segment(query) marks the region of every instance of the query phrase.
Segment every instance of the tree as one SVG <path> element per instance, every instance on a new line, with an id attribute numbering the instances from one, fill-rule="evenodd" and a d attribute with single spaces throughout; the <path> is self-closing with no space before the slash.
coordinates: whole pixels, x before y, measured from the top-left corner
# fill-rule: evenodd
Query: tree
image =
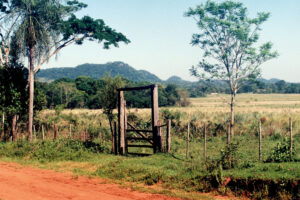
<path id="1" fill-rule="evenodd" d="M 97 84 L 96 80 L 90 77 L 82 76 L 80 76 L 75 79 L 76 87 L 79 90 L 85 91 L 88 95 L 94 95 L 96 91 L 96 82 Z"/>
<path id="2" fill-rule="evenodd" d="M 114 77 L 108 76 L 107 76 L 103 78 L 105 85 L 99 92 L 98 94 L 101 102 L 102 104 L 103 113 L 106 115 L 109 121 L 111 132 L 113 132 L 112 123 L 114 118 L 113 111 L 113 110 L 117 108 L 118 100 L 118 93 L 117 89 L 125 86 L 125 81 L 119 76 Z"/>
<path id="3" fill-rule="evenodd" d="M 122 34 L 117 32 L 106 25 L 103 20 L 97 19 L 96 20 L 88 16 L 79 19 L 73 14 L 77 11 L 88 6 L 76 0 L 63 1 L 61 0 L 0 0 L 1 12 L 6 20 L 11 20 L 13 15 L 17 15 L 17 20 L 12 27 L 13 33 L 11 44 L 11 54 L 17 56 L 28 58 L 29 66 L 29 75 L 28 79 L 29 87 L 29 111 L 28 134 L 29 140 L 32 140 L 33 105 L 34 99 L 34 75 L 41 67 L 47 61 L 65 47 L 71 44 L 82 44 L 85 39 L 102 43 L 104 48 L 107 49 L 112 45 L 118 47 L 119 42 L 129 43 L 130 41 Z"/>
<path id="4" fill-rule="evenodd" d="M 281 80 L 275 83 L 275 84 L 277 88 L 277 92 L 280 93 L 285 93 L 285 90 L 287 86 L 286 82 L 283 80 Z"/>
<path id="5" fill-rule="evenodd" d="M 240 87 L 248 80 L 254 79 L 260 75 L 260 68 L 261 64 L 269 60 L 278 56 L 277 52 L 272 52 L 272 44 L 269 42 L 265 43 L 258 48 L 256 47 L 259 37 L 258 33 L 261 29 L 261 24 L 269 18 L 270 14 L 262 12 L 257 14 L 257 18 L 248 18 L 247 8 L 241 3 L 228 0 L 220 3 L 208 0 L 205 4 L 198 5 L 196 8 L 190 8 L 184 15 L 194 18 L 200 31 L 199 33 L 193 34 L 191 44 L 195 46 L 199 46 L 203 51 L 202 61 L 199 62 L 198 66 L 193 66 L 190 70 L 192 75 L 202 79 L 215 80 L 226 80 L 229 85 L 231 97 L 230 103 L 231 117 L 230 121 L 231 131 L 233 135 L 234 119 L 234 114 L 235 98 Z"/>
<path id="6" fill-rule="evenodd" d="M 17 64 L 10 64 L 6 63 L 5 66 L 0 66 L 0 94 L 1 96 L 0 101 L 0 105 L 1 111 L 6 113 L 6 117 L 11 131 L 10 137 L 11 135 L 14 142 L 16 138 L 17 128 L 17 123 L 19 118 L 23 116 L 26 111 L 27 103 L 27 98 L 28 96 L 26 92 L 27 70 L 23 65 Z M 8 135 L 4 138 L 7 139 Z M 4 123 L 3 126 L 4 128 Z"/>

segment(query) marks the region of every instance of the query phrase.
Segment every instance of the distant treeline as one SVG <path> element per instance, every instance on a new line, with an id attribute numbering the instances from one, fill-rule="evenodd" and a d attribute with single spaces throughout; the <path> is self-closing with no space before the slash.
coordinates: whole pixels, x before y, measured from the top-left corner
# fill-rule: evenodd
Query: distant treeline
<path id="1" fill-rule="evenodd" d="M 69 78 L 62 78 L 50 83 L 36 82 L 37 91 L 45 95 L 47 108 L 54 108 L 59 105 L 64 105 L 65 108 L 83 108 L 98 109 L 103 107 L 104 103 L 101 97 L 106 84 L 104 79 L 95 79 L 90 77 L 80 76 L 74 80 Z M 178 86 L 175 84 L 159 84 L 159 105 L 162 106 L 175 106 L 173 105 L 185 106 L 189 104 L 188 97 L 202 97 L 212 93 L 229 93 L 230 91 L 226 81 L 200 82 L 189 85 L 182 85 Z M 282 80 L 275 82 L 266 82 L 258 80 L 255 80 L 244 85 L 240 88 L 239 93 L 300 93 L 300 84 L 296 83 L 288 83 Z M 127 106 L 132 107 L 145 108 L 151 105 L 150 91 L 147 90 L 143 91 L 137 91 L 125 92 L 125 97 L 127 101 Z M 152 84 L 148 82 L 133 82 L 127 79 L 121 78 L 121 80 L 125 83 L 126 87 L 132 87 Z"/>
<path id="2" fill-rule="evenodd" d="M 81 108 L 98 109 L 103 108 L 104 102 L 105 104 L 103 97 L 106 85 L 105 78 L 101 79 L 95 79 L 90 77 L 80 76 L 74 80 L 67 78 L 62 78 L 57 80 L 50 83 L 40 82 L 36 82 L 36 89 L 44 94 L 47 102 L 45 106 L 48 108 L 54 108 L 59 105 L 63 105 L 65 109 L 66 108 Z M 189 96 L 186 90 L 180 88 L 173 84 L 166 85 L 159 85 L 159 106 L 172 106 L 177 105 L 184 106 L 189 104 L 188 98 Z M 135 91 L 125 92 L 125 96 L 127 103 L 127 107 L 136 107 L 141 108 L 150 107 L 151 103 L 151 94 L 149 89 L 144 91 Z M 136 83 L 123 78 L 119 77 L 126 87 L 132 87 L 146 85 L 152 84 L 147 82 L 140 82 Z"/>
<path id="3" fill-rule="evenodd" d="M 260 79 L 245 83 L 239 90 L 238 92 L 241 93 L 259 93 L 263 94 L 276 93 L 300 93 L 300 83 L 289 83 L 282 80 L 274 81 L 274 82 L 263 80 L 258 80 Z M 189 85 L 184 85 L 183 88 L 185 88 L 188 92 L 190 97 L 201 97 L 211 93 L 224 93 L 229 94 L 230 90 L 228 84 L 224 81 L 199 81 L 201 82 L 191 84 Z"/>

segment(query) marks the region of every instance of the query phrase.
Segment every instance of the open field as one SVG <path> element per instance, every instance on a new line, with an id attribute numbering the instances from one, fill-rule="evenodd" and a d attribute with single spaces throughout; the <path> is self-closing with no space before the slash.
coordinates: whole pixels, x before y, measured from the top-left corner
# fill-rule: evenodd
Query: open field
<path id="1" fill-rule="evenodd" d="M 300 94 L 240 94 L 237 98 L 235 113 L 236 128 L 235 129 L 236 134 L 242 134 L 249 133 L 254 134 L 255 130 L 252 128 L 257 126 L 258 120 L 263 119 L 263 135 L 272 135 L 278 133 L 285 135 L 288 131 L 289 118 L 292 117 L 293 123 L 293 129 L 295 134 L 300 133 Z M 184 128 L 189 122 L 193 121 L 198 128 L 202 127 L 204 123 L 215 123 L 225 126 L 229 119 L 229 105 L 224 101 L 230 97 L 227 95 L 211 95 L 204 98 L 192 98 L 191 100 L 192 104 L 188 107 L 174 107 L 160 108 L 161 118 L 163 119 L 167 117 L 163 114 L 166 110 L 171 112 L 171 115 L 175 116 L 174 123 L 181 124 L 179 125 L 183 128 L 175 130 L 176 134 L 180 132 L 184 132 Z M 109 125 L 106 117 L 101 110 L 75 109 L 73 110 L 63 110 L 59 116 L 55 114 L 55 110 L 46 110 L 41 112 L 36 119 L 36 124 L 51 124 L 56 123 L 66 135 L 69 131 L 69 124 L 76 124 L 75 131 L 79 131 L 89 127 L 97 128 L 101 122 L 104 129 L 109 127 Z M 128 110 L 129 114 L 135 115 L 140 119 L 146 122 L 150 120 L 150 109 L 137 109 L 133 108 Z"/>
<path id="2" fill-rule="evenodd" d="M 20 141 L 14 144 L 4 143 L 0 145 L 1 159 L 27 164 L 49 169 L 71 171 L 76 174 L 99 177 L 122 182 L 131 182 L 148 185 L 155 185 L 162 188 L 161 193 L 168 195 L 193 199 L 200 199 L 190 193 L 186 195 L 167 192 L 174 189 L 184 192 L 204 192 L 213 191 L 223 194 L 234 194 L 238 196 L 247 196 L 254 199 L 268 198 L 291 199 L 300 198 L 300 117 L 299 113 L 300 105 L 300 95 L 288 95 L 274 94 L 270 95 L 250 94 L 240 94 L 237 101 L 235 134 L 229 147 L 226 143 L 226 129 L 229 116 L 229 107 L 222 101 L 229 96 L 212 95 L 205 98 L 191 99 L 192 103 L 190 107 L 173 107 L 160 109 L 161 119 L 172 119 L 172 145 L 170 154 L 160 154 L 147 157 L 123 157 L 111 155 L 111 135 L 106 117 L 101 110 L 88 110 L 84 109 L 64 110 L 60 113 L 53 110 L 46 110 L 41 112 L 36 119 L 36 135 L 37 141 L 31 144 L 24 141 Z M 149 124 L 150 109 L 137 109 L 131 108 L 127 120 L 146 128 Z M 293 161 L 273 161 L 276 156 L 280 159 L 288 157 L 288 144 L 289 120 L 291 116 L 293 121 L 294 149 Z M 262 120 L 262 162 L 258 158 L 258 120 Z M 203 123 L 207 123 L 207 163 L 203 159 Z M 191 123 L 191 139 L 188 158 L 186 158 L 186 143 L 187 123 Z M 59 128 L 59 140 L 53 142 L 53 124 L 57 124 Z M 87 142 L 76 140 L 66 140 L 66 138 L 79 139 L 83 132 L 87 134 Z M 47 137 L 46 141 L 41 142 L 41 125 L 44 126 Z M 136 152 L 151 153 L 149 149 L 137 149 Z M 102 138 L 97 137 L 100 131 Z"/>

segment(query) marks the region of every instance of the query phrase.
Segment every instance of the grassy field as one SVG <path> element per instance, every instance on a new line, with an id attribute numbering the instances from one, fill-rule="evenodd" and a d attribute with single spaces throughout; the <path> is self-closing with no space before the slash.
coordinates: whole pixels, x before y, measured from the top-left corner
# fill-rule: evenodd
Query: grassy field
<path id="1" fill-rule="evenodd" d="M 2 160 L 9 159 L 19 162 L 33 164 L 40 167 L 71 171 L 77 174 L 101 177 L 126 182 L 132 182 L 150 185 L 158 185 L 163 188 L 163 193 L 168 193 L 169 189 L 178 189 L 185 192 L 208 191 L 216 191 L 222 194 L 233 193 L 237 195 L 246 195 L 254 199 L 268 198 L 291 199 L 300 198 L 300 117 L 299 113 L 300 107 L 300 95 L 264 94 L 240 94 L 237 100 L 235 134 L 231 141 L 232 145 L 228 147 L 226 143 L 226 129 L 229 117 L 229 106 L 223 101 L 230 97 L 223 95 L 213 95 L 203 98 L 191 99 L 191 107 L 183 107 L 160 108 L 161 119 L 168 118 L 172 119 L 172 145 L 170 154 L 160 154 L 147 157 L 123 157 L 111 155 L 111 135 L 105 115 L 99 110 L 64 110 L 60 113 L 50 110 L 46 110 L 40 113 L 36 119 L 37 138 L 41 138 L 41 123 L 45 126 L 48 139 L 44 142 L 37 140 L 33 145 L 21 141 L 14 144 L 1 142 L 0 149 Z M 129 120 L 142 127 L 149 127 L 150 109 L 129 109 Z M 288 162 L 280 159 L 288 157 L 289 147 L 287 138 L 289 127 L 288 123 L 291 116 L 293 120 L 294 148 L 293 161 Z M 262 161 L 258 161 L 258 123 L 261 119 L 263 136 L 262 149 Z M 203 123 L 208 125 L 207 152 L 207 163 L 203 159 Z M 191 123 L 191 132 L 190 155 L 186 159 L 186 129 L 187 123 Z M 72 131 L 72 139 L 79 139 L 82 132 L 87 132 L 91 137 L 89 142 L 67 140 L 63 138 L 70 138 L 70 123 Z M 52 127 L 54 123 L 59 125 L 59 134 L 61 139 L 57 141 L 52 141 L 53 133 Z M 103 142 L 99 144 L 98 134 L 101 130 Z M 147 153 L 149 150 L 144 149 L 135 151 Z M 101 129 L 98 122 L 102 124 Z"/>
<path id="2" fill-rule="evenodd" d="M 300 94 L 239 94 L 237 98 L 235 117 L 236 124 L 235 131 L 236 135 L 250 134 L 255 135 L 257 131 L 258 121 L 262 119 L 262 127 L 263 135 L 274 135 L 278 134 L 285 135 L 288 133 L 289 125 L 289 118 L 292 117 L 294 134 L 300 133 L 300 103 Z M 176 107 L 160 108 L 161 119 L 173 117 L 172 122 L 175 134 L 184 134 L 188 123 L 192 123 L 199 134 L 204 122 L 210 126 L 209 134 L 216 134 L 224 135 L 229 121 L 229 105 L 224 101 L 229 99 L 229 95 L 211 95 L 204 98 L 197 98 L 191 99 L 192 104 L 188 107 Z M 99 128 L 99 122 L 101 122 L 103 131 L 108 133 L 108 122 L 106 116 L 99 110 L 76 109 L 74 110 L 63 110 L 58 116 L 54 110 L 46 110 L 41 112 L 36 119 L 36 125 L 45 124 L 46 130 L 50 129 L 50 136 L 52 133 L 53 123 L 58 124 L 61 135 L 68 135 L 71 123 L 75 133 L 88 129 L 96 135 Z M 130 115 L 144 123 L 150 122 L 150 109 L 135 109 L 133 108 L 128 111 Z M 39 132 L 42 130 L 39 127 Z"/>

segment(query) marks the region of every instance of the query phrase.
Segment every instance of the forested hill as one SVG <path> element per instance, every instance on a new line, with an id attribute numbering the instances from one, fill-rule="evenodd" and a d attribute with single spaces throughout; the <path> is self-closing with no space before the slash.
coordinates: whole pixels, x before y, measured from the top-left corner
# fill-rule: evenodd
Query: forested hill
<path id="1" fill-rule="evenodd" d="M 38 72 L 37 77 L 42 82 L 48 82 L 56 80 L 63 78 L 69 78 L 74 80 L 80 76 L 90 77 L 96 80 L 101 78 L 107 75 L 114 77 L 119 75 L 133 82 L 138 82 L 161 83 L 165 85 L 174 84 L 181 88 L 183 88 L 187 90 L 191 97 L 203 96 L 210 93 L 230 93 L 228 85 L 225 81 L 218 80 L 193 82 L 184 80 L 177 76 L 173 76 L 165 81 L 162 80 L 155 75 L 145 70 L 137 70 L 125 63 L 121 62 L 112 62 L 104 64 L 86 64 L 80 65 L 76 67 L 62 68 L 55 68 L 45 69 Z M 282 80 L 276 79 L 272 79 L 268 80 L 261 78 L 254 81 L 248 82 L 238 91 L 241 93 L 246 93 L 250 92 L 257 93 L 300 93 L 300 83 L 289 83 Z"/>
<path id="2" fill-rule="evenodd" d="M 145 81 L 150 82 L 161 82 L 161 80 L 155 75 L 147 71 L 143 70 L 137 70 L 125 63 L 121 62 L 111 62 L 104 64 L 83 64 L 78 66 L 74 68 L 69 67 L 61 68 L 56 68 L 44 69 L 40 70 L 37 74 L 37 78 L 44 81 L 51 81 L 56 80 L 62 78 L 68 78 L 75 79 L 79 76 L 84 76 L 91 77 L 95 79 L 98 79 L 109 74 L 110 76 L 114 77 L 119 75 L 132 81 L 137 82 Z"/>

